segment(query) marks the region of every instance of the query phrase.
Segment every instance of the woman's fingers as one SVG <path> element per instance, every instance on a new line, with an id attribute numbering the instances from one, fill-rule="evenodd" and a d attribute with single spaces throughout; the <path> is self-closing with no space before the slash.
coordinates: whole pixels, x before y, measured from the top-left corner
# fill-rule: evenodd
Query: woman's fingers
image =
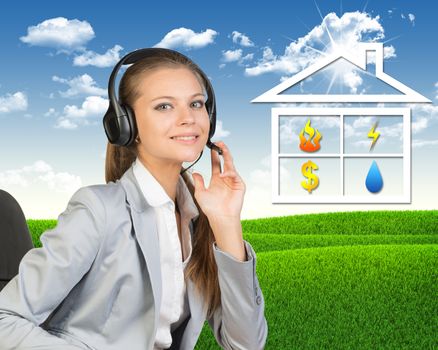
<path id="1" fill-rule="evenodd" d="M 200 191 L 204 191 L 206 190 L 204 180 L 202 175 L 198 173 L 192 173 L 192 177 L 194 182 L 194 185 L 195 189 L 199 189 Z"/>
<path id="2" fill-rule="evenodd" d="M 231 170 L 223 172 L 219 175 L 221 178 L 226 177 L 235 178 L 239 178 L 239 174 L 235 171 Z"/>
<path id="3" fill-rule="evenodd" d="M 216 145 L 222 149 L 222 151 L 224 162 L 224 172 L 228 170 L 234 170 L 235 172 L 235 167 L 233 161 L 233 157 L 232 159 L 231 153 L 229 149 L 224 142 L 220 141 L 219 142 L 215 142 Z"/>

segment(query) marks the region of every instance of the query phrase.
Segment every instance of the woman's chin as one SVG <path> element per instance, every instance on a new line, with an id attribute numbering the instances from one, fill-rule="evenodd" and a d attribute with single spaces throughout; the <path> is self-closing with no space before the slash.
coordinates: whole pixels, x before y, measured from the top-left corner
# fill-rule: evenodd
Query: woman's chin
<path id="1" fill-rule="evenodd" d="M 179 152 L 176 154 L 175 155 L 174 159 L 178 161 L 179 162 L 188 162 L 188 163 L 196 161 L 200 155 L 201 151 L 197 152 L 193 150 L 194 151 Z"/>
<path id="2" fill-rule="evenodd" d="M 196 156 L 190 157 L 184 157 L 182 161 L 184 163 L 192 163 L 196 161 L 198 159 L 199 155 L 198 153 Z"/>
<path id="3" fill-rule="evenodd" d="M 189 146 L 186 145 L 175 148 L 173 148 L 174 152 L 172 152 L 174 157 L 174 159 L 178 159 L 179 162 L 188 162 L 188 163 L 196 161 L 201 154 L 202 150 L 204 149 L 199 146 L 201 145 L 193 145 Z"/>

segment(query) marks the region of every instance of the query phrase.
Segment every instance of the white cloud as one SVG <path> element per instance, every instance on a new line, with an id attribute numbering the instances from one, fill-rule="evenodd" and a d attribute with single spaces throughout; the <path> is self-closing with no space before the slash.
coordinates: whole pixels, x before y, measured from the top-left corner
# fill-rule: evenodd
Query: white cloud
<path id="1" fill-rule="evenodd" d="M 438 123 L 438 106 L 431 104 L 411 104 L 407 106 L 411 108 L 412 117 L 412 121 L 411 128 L 413 134 L 418 134 L 424 131 L 429 130 L 433 127 Z"/>
<path id="2" fill-rule="evenodd" d="M 20 174 L 20 173 L 15 170 L 6 170 L 8 171 L 0 172 L 0 187 L 5 188 L 6 188 L 13 185 L 17 185 L 23 187 L 28 187 L 29 185 L 28 181 L 23 177 Z"/>
<path id="3" fill-rule="evenodd" d="M 272 157 L 271 155 L 267 155 L 260 160 L 261 168 L 255 169 L 250 173 L 249 180 L 251 184 L 255 187 L 260 186 L 263 188 L 270 188 L 271 186 L 272 179 L 271 166 L 271 161 Z"/>
<path id="4" fill-rule="evenodd" d="M 69 129 L 75 129 L 82 125 L 90 125 L 88 118 L 98 117 L 102 117 L 108 108 L 109 101 L 99 96 L 88 96 L 85 100 L 80 107 L 73 105 L 65 105 L 62 116 L 58 119 L 54 128 Z"/>
<path id="5" fill-rule="evenodd" d="M 41 185 L 52 191 L 60 193 L 72 193 L 82 186 L 81 177 L 64 172 L 55 172 L 51 166 L 42 160 L 38 160 L 29 166 L 25 166 L 20 169 L 7 170 L 3 172 L 0 172 L 0 187 L 3 188 L 14 186 L 25 188 L 29 188 L 34 186 Z"/>
<path id="6" fill-rule="evenodd" d="M 271 171 L 267 169 L 254 169 L 250 174 L 250 181 L 265 187 L 267 186 L 271 186 Z"/>
<path id="7" fill-rule="evenodd" d="M 385 46 L 383 51 L 384 57 L 384 59 L 387 59 L 396 57 L 395 50 L 395 48 L 391 45 L 389 46 Z"/>
<path id="8" fill-rule="evenodd" d="M 221 120 L 217 120 L 216 122 L 216 126 L 214 136 L 212 137 L 212 141 L 216 141 L 229 136 L 230 135 L 230 131 L 224 129 L 223 127 L 223 123 Z"/>
<path id="9" fill-rule="evenodd" d="M 355 137 L 353 136 L 357 135 L 356 131 L 352 125 L 351 124 L 345 123 L 344 126 L 344 137 L 346 138 Z"/>
<path id="10" fill-rule="evenodd" d="M 428 119 L 430 121 L 438 121 L 438 106 L 431 104 L 411 104 L 407 106 L 410 107 L 412 111 L 412 114 L 413 118 L 418 118 L 416 119 L 424 118 Z"/>
<path id="11" fill-rule="evenodd" d="M 438 140 L 420 140 L 414 139 L 412 142 L 412 147 L 415 148 L 420 148 L 430 146 L 438 146 Z"/>
<path id="12" fill-rule="evenodd" d="M 302 127 L 296 122 L 298 122 L 297 118 L 288 118 L 285 122 L 281 123 L 280 127 L 279 128 L 280 140 L 280 144 L 283 145 L 292 144 L 298 137 L 299 128 Z"/>
<path id="13" fill-rule="evenodd" d="M 43 115 L 46 117 L 51 117 L 56 115 L 57 114 L 55 109 L 53 108 L 49 108 L 49 110 Z"/>
<path id="14" fill-rule="evenodd" d="M 396 123 L 389 126 L 386 126 L 382 127 L 378 126 L 376 129 L 377 132 L 380 132 L 380 135 L 384 137 L 381 138 L 397 138 L 401 140 L 402 139 L 403 131 L 403 122 L 399 122 L 401 123 Z"/>
<path id="15" fill-rule="evenodd" d="M 435 84 L 435 88 L 437 88 L 437 91 L 435 92 L 436 94 L 435 98 L 438 99 L 438 82 L 436 83 Z"/>
<path id="16" fill-rule="evenodd" d="M 62 117 L 57 120 L 55 127 L 55 128 L 71 130 L 76 129 L 78 126 L 78 124 L 73 122 L 68 119 L 64 118 L 66 117 Z"/>
<path id="17" fill-rule="evenodd" d="M 242 57 L 242 50 L 240 49 L 236 49 L 238 50 L 231 50 L 223 51 L 223 61 L 228 62 L 239 61 Z"/>
<path id="18" fill-rule="evenodd" d="M 418 133 L 423 130 L 427 128 L 428 124 L 428 119 L 424 117 L 418 117 L 420 118 L 416 118 L 416 120 L 412 122 L 411 127 L 412 133 Z"/>
<path id="19" fill-rule="evenodd" d="M 371 142 L 371 138 L 370 140 L 360 140 L 352 142 L 352 146 L 360 148 L 367 147 L 369 147 Z M 383 138 L 379 138 L 379 144 L 381 144 L 385 143 L 385 139 Z"/>
<path id="20" fill-rule="evenodd" d="M 120 56 L 119 52 L 124 48 L 119 45 L 115 45 L 113 48 L 109 49 L 103 54 L 99 54 L 93 51 L 86 51 L 80 55 L 74 57 L 73 66 L 87 66 L 89 65 L 101 68 L 110 67 L 114 65 L 120 60 Z"/>
<path id="21" fill-rule="evenodd" d="M 54 18 L 48 19 L 34 26 L 28 27 L 26 36 L 19 37 L 21 41 L 30 45 L 38 46 L 53 47 L 59 49 L 65 49 L 70 50 L 81 49 L 90 40 L 95 36 L 93 29 L 87 21 L 81 21 L 77 19 L 69 20 L 63 17 Z"/>
<path id="22" fill-rule="evenodd" d="M 271 169 L 272 157 L 270 154 L 263 157 L 259 162 L 259 166 L 250 172 L 249 179 L 247 182 L 247 188 L 244 206 L 242 213 L 251 213 L 251 216 L 256 217 L 266 217 L 267 210 L 274 212 L 278 212 L 278 208 L 271 206 L 272 182 L 272 174 Z M 287 183 L 292 177 L 290 170 L 280 164 L 279 171 L 280 176 L 279 183 Z M 261 209 L 260 203 L 269 203 L 268 206 Z"/>
<path id="23" fill-rule="evenodd" d="M 59 94 L 63 97 L 71 98 L 72 97 L 76 97 L 83 94 L 88 95 L 92 95 L 107 96 L 107 90 L 105 89 L 99 88 L 93 78 L 87 74 L 83 74 L 82 76 L 78 76 L 70 80 L 58 77 L 59 76 L 53 76 L 52 79 L 53 81 L 65 84 L 67 84 L 70 88 L 64 92 L 60 91 Z"/>
<path id="24" fill-rule="evenodd" d="M 218 33 L 212 29 L 208 29 L 203 32 L 196 33 L 192 30 L 187 28 L 181 27 L 182 28 L 174 29 L 166 34 L 164 38 L 158 43 L 154 47 L 172 48 L 176 48 L 180 47 L 188 49 L 195 48 L 193 49 L 201 48 L 210 44 L 214 42 L 214 38 Z"/>
<path id="25" fill-rule="evenodd" d="M 374 124 L 377 118 L 375 117 L 364 117 L 360 116 L 362 117 L 356 118 L 354 119 L 353 123 L 353 127 L 354 129 L 365 128 L 369 129 L 370 127 L 370 125 Z M 362 134 L 362 131 L 361 132 Z"/>
<path id="26" fill-rule="evenodd" d="M 383 53 L 384 59 L 394 58 L 397 57 L 395 53 L 395 48 L 391 45 L 389 46 L 385 46 L 383 49 Z M 374 51 L 370 51 L 368 52 L 367 53 L 367 63 L 370 64 L 375 64 L 375 53 Z"/>
<path id="27" fill-rule="evenodd" d="M 334 13 L 330 13 L 325 16 L 320 25 L 316 26 L 307 34 L 290 43 L 285 49 L 283 54 L 276 55 L 269 46 L 263 49 L 263 56 L 254 66 L 245 68 L 245 74 L 248 76 L 256 76 L 267 73 L 274 73 L 286 75 L 288 77 L 304 69 L 318 60 L 325 55 L 330 54 L 336 51 L 341 47 L 353 51 L 357 49 L 359 43 L 366 42 L 377 42 L 384 38 L 384 29 L 381 24 L 379 16 L 373 17 L 367 13 L 358 11 L 345 13 L 340 18 Z M 351 91 L 357 91 L 359 87 L 362 83 L 362 79 L 358 76 L 352 64 L 346 79 L 339 79 L 338 83 L 342 83 L 349 87 Z M 388 47 L 385 52 L 385 58 L 395 57 L 395 51 L 394 47 Z M 343 74 L 347 73 L 344 69 Z"/>
<path id="28" fill-rule="evenodd" d="M 267 47 L 265 47 L 263 51 L 263 60 L 271 60 L 275 59 L 275 57 L 271 48 Z"/>
<path id="29" fill-rule="evenodd" d="M 356 70 L 349 70 L 351 71 L 347 71 L 344 75 L 344 82 L 346 86 L 350 88 L 350 92 L 353 94 L 357 94 L 357 88 L 361 85 L 363 81 L 361 77 L 357 72 Z"/>
<path id="30" fill-rule="evenodd" d="M 106 111 L 108 107 L 108 100 L 103 98 L 99 96 L 88 96 L 85 100 L 80 108 L 74 105 L 68 105 L 64 107 L 64 115 L 69 118 L 85 118 L 90 116 L 94 116 L 102 113 Z"/>
<path id="31" fill-rule="evenodd" d="M 438 122 L 438 106 L 434 106 L 433 104 L 429 103 L 418 103 L 416 104 L 411 104 L 407 106 L 411 108 L 412 114 L 412 132 L 418 133 L 422 130 L 426 129 L 431 125 L 429 124 L 434 124 Z"/>
<path id="32" fill-rule="evenodd" d="M 17 92 L 13 94 L 7 94 L 3 96 L 0 96 L 0 113 L 9 113 L 17 111 L 23 111 L 27 110 L 28 104 L 28 102 L 26 94 L 22 92 Z"/>
<path id="33" fill-rule="evenodd" d="M 222 51 L 222 61 L 227 62 L 236 62 L 240 65 L 244 65 L 245 61 L 250 61 L 252 60 L 254 55 L 253 53 L 243 56 L 243 53 L 241 49 L 235 49 L 237 50 L 232 50 Z M 222 64 L 219 68 L 223 68 L 226 64 Z"/>
<path id="34" fill-rule="evenodd" d="M 410 13 L 409 12 L 407 16 L 402 13 L 401 12 L 401 17 L 402 19 L 406 19 L 407 18 L 412 25 L 413 26 L 415 26 L 415 18 L 416 18 L 414 14 Z"/>
<path id="35" fill-rule="evenodd" d="M 254 55 L 253 53 L 249 54 L 248 54 L 243 57 L 242 56 L 242 61 L 247 61 L 247 60 L 249 61 L 253 59 Z"/>
<path id="36" fill-rule="evenodd" d="M 232 38 L 233 42 L 245 47 L 250 47 L 254 46 L 254 44 L 249 38 L 249 37 L 237 31 L 233 31 L 232 34 Z"/>

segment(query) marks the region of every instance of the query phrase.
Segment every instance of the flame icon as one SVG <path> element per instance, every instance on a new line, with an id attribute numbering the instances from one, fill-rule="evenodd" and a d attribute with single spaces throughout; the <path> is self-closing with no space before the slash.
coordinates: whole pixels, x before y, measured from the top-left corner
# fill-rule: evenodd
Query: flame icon
<path id="1" fill-rule="evenodd" d="M 317 129 L 312 128 L 310 125 L 310 119 L 309 119 L 306 124 L 304 128 L 301 131 L 299 135 L 300 139 L 300 149 L 306 152 L 315 152 L 319 150 L 321 146 L 319 142 L 322 137 L 322 136 Z M 305 132 L 309 135 L 309 139 L 307 139 L 304 135 Z M 312 144 L 312 140 L 313 138 L 313 142 Z"/>

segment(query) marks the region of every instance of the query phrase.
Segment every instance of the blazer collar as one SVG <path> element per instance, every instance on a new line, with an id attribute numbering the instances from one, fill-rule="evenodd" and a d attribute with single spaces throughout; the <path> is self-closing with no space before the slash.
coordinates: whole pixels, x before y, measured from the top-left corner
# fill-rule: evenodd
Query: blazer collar
<path id="1" fill-rule="evenodd" d="M 124 187 L 129 205 L 137 212 L 139 213 L 143 212 L 152 207 L 145 199 L 142 193 L 141 188 L 134 174 L 133 167 L 133 163 L 130 168 L 124 173 L 120 180 L 123 187 Z M 193 209 L 190 210 L 197 213 L 190 221 L 189 225 L 192 229 L 190 231 L 192 237 L 195 228 L 191 226 L 196 224 L 199 217 L 199 213 L 197 209 L 195 204 L 193 202 Z M 191 240 L 193 241 L 193 236 Z"/>
<path id="2" fill-rule="evenodd" d="M 133 172 L 133 166 L 131 166 L 123 175 L 120 180 L 125 190 L 127 196 L 127 200 L 131 207 L 137 212 L 143 212 L 147 209 L 151 207 L 143 197 L 142 192 L 140 186 L 137 181 Z"/>

